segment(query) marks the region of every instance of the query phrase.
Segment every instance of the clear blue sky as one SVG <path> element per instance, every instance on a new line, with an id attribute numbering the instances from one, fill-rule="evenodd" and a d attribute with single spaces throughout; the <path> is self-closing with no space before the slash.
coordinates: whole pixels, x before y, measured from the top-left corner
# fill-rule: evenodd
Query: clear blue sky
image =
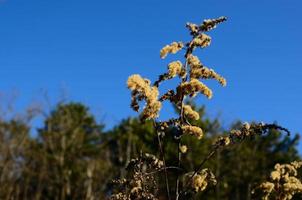
<path id="1" fill-rule="evenodd" d="M 128 76 L 134 73 L 139 73 L 153 80 L 166 69 L 166 64 L 177 57 L 171 56 L 166 60 L 159 59 L 159 49 L 169 42 L 190 39 L 184 26 L 187 21 L 199 23 L 204 19 L 227 15 L 230 21 L 221 25 L 211 33 L 213 40 L 211 46 L 198 54 L 205 65 L 212 67 L 227 78 L 228 86 L 222 89 L 218 84 L 210 82 L 215 97 L 210 101 L 202 97 L 198 98 L 198 103 L 207 105 L 210 117 L 220 115 L 226 126 L 237 118 L 246 121 L 255 120 L 269 122 L 277 121 L 294 132 L 302 131 L 302 85 L 301 81 L 302 71 L 302 20 L 301 16 L 302 0 L 247 0 L 229 1 L 197 0 L 193 1 L 175 0 L 171 1 L 157 0 L 116 1 L 92 0 L 67 0 L 53 1 L 31 0 L 0 0 L 0 91 L 6 93 L 14 89 L 19 91 L 18 104 L 20 108 L 27 105 L 38 95 L 41 88 L 48 90 L 50 97 L 55 101 L 62 87 L 67 88 L 71 100 L 82 101 L 91 107 L 110 127 L 129 115 L 137 115 L 129 109 L 130 95 L 125 83 Z M 168 117 L 169 109 L 162 116 Z"/>

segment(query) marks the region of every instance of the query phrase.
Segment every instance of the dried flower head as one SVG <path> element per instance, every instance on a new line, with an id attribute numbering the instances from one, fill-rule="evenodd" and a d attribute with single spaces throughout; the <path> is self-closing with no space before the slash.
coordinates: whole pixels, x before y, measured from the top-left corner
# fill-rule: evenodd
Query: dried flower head
<path id="1" fill-rule="evenodd" d="M 270 195 L 274 188 L 274 184 L 270 182 L 265 182 L 263 183 L 259 186 L 263 192 L 264 194 L 262 198 L 262 200 L 268 200 L 269 195 Z"/>
<path id="2" fill-rule="evenodd" d="M 203 132 L 201 128 L 196 126 L 187 125 L 183 125 L 182 127 L 181 125 L 182 132 L 185 134 L 193 135 L 197 137 L 199 139 L 201 139 L 203 136 Z"/>
<path id="3" fill-rule="evenodd" d="M 179 148 L 180 152 L 184 154 L 186 153 L 188 149 L 186 145 L 181 145 Z"/>
<path id="4" fill-rule="evenodd" d="M 142 119 L 153 119 L 157 117 L 159 112 L 161 108 L 161 103 L 158 99 L 159 91 L 158 93 L 158 88 L 154 86 L 152 88 L 150 85 L 150 81 L 147 79 L 143 79 L 140 75 L 136 74 L 129 77 L 127 83 L 129 89 L 132 90 L 132 108 L 136 111 L 138 111 L 139 107 L 137 102 L 143 100 L 143 98 L 146 102 L 146 105 L 142 113 Z"/>
<path id="5" fill-rule="evenodd" d="M 145 106 L 143 111 L 141 115 L 141 119 L 143 120 L 148 119 L 153 119 L 158 117 L 159 116 L 159 112 L 161 108 L 162 105 L 161 102 L 156 100 L 157 101 L 153 101 L 147 102 L 146 106 Z"/>
<path id="6" fill-rule="evenodd" d="M 163 60 L 169 53 L 174 54 L 176 53 L 184 47 L 183 43 L 181 42 L 174 42 L 169 45 L 164 46 L 160 51 L 160 56 Z"/>
<path id="7" fill-rule="evenodd" d="M 302 161 L 295 161 L 289 164 L 276 164 L 274 168 L 275 168 L 275 170 L 271 172 L 270 181 L 267 181 L 259 185 L 258 189 L 263 193 L 262 199 L 265 200 L 269 199 L 270 196 L 273 195 L 278 199 L 282 199 L 287 200 L 292 199 L 294 195 L 298 193 L 302 193 L 302 185 L 301 181 L 297 178 L 298 172 L 297 170 L 302 166 Z"/>
<path id="8" fill-rule="evenodd" d="M 190 64 L 191 69 L 198 68 L 202 67 L 202 64 L 197 56 L 194 56 L 193 54 L 189 54 L 191 55 L 188 55 L 187 59 L 189 66 Z"/>
<path id="9" fill-rule="evenodd" d="M 217 145 L 215 146 L 228 146 L 231 142 L 231 140 L 229 136 L 222 136 L 220 137 L 219 137 L 215 144 Z"/>
<path id="10" fill-rule="evenodd" d="M 211 30 L 215 28 L 216 28 L 217 25 L 227 20 L 227 18 L 223 16 L 216 19 L 208 19 L 204 20 L 202 24 L 200 25 L 199 25 L 192 23 L 187 23 L 186 26 L 189 30 L 191 35 L 194 36 L 195 36 L 203 32 L 206 32 Z"/>
<path id="11" fill-rule="evenodd" d="M 197 95 L 199 92 L 203 94 L 208 98 L 211 99 L 212 97 L 212 90 L 210 89 L 204 84 L 198 80 L 196 79 L 191 79 L 189 82 L 185 82 L 180 85 L 180 88 L 183 94 L 188 95 L 192 97 Z"/>
<path id="12" fill-rule="evenodd" d="M 190 67 L 190 78 L 193 79 L 216 79 L 222 86 L 226 86 L 226 79 L 217 73 L 212 69 L 210 69 L 203 65 L 198 58 L 198 57 L 191 54 L 191 55 L 188 56 L 188 63 Z"/>
<path id="13" fill-rule="evenodd" d="M 197 24 L 191 23 L 187 23 L 186 26 L 190 31 L 190 34 L 193 35 L 193 36 L 198 34 L 199 30 L 199 26 Z"/>
<path id="14" fill-rule="evenodd" d="M 196 192 L 200 192 L 204 191 L 207 187 L 207 186 L 211 184 L 212 185 L 216 185 L 217 183 L 216 177 L 215 176 L 209 169 L 205 168 L 206 169 L 202 169 L 199 173 L 195 174 L 192 178 L 193 173 L 189 173 L 185 175 L 185 179 L 190 179 L 191 183 L 190 182 L 192 189 Z"/>
<path id="15" fill-rule="evenodd" d="M 183 75 L 182 64 L 180 61 L 173 61 L 175 62 L 171 62 L 168 66 L 168 73 L 169 77 L 173 78 L 174 77 L 178 75 L 181 76 Z"/>
<path id="16" fill-rule="evenodd" d="M 192 186 L 195 190 L 196 192 L 203 191 L 205 190 L 207 186 L 206 175 L 195 175 L 193 178 Z"/>
<path id="17" fill-rule="evenodd" d="M 251 137 L 260 136 L 269 132 L 269 130 L 273 130 L 271 129 L 283 131 L 287 133 L 289 136 L 290 132 L 288 130 L 282 127 L 275 124 L 265 124 L 261 122 L 262 123 L 252 123 L 250 124 L 246 122 L 244 123 L 243 123 L 240 129 L 235 130 L 231 130 L 229 136 L 232 142 L 241 141 L 247 138 Z"/>
<path id="18" fill-rule="evenodd" d="M 199 31 L 209 31 L 215 28 L 216 28 L 217 25 L 227 20 L 228 19 L 224 16 L 223 16 L 221 17 L 220 17 L 216 19 L 208 19 L 204 20 L 202 25 L 201 25 L 199 29 L 201 30 Z"/>
<path id="19" fill-rule="evenodd" d="M 273 181 L 276 181 L 280 180 L 281 176 L 280 172 L 278 171 L 272 171 L 271 174 L 271 176 L 270 176 Z"/>
<path id="20" fill-rule="evenodd" d="M 194 111 L 190 105 L 183 105 L 184 115 L 188 117 L 190 119 L 195 120 L 199 120 L 200 117 L 198 112 Z"/>
<path id="21" fill-rule="evenodd" d="M 196 47 L 204 48 L 210 45 L 211 41 L 211 37 L 203 33 L 201 33 L 201 34 L 194 38 L 191 43 L 190 46 L 191 47 L 195 48 Z"/>
<path id="22" fill-rule="evenodd" d="M 154 155 L 150 154 L 144 154 L 136 158 L 131 160 L 127 167 L 128 172 L 131 172 L 129 177 L 126 179 L 122 178 L 113 182 L 119 185 L 120 192 L 111 196 L 111 200 L 123 200 L 140 199 L 144 199 L 157 200 L 156 195 L 158 193 L 156 185 L 157 185 L 156 180 L 154 176 L 154 170 L 159 170 L 163 168 L 163 161 L 159 160 Z"/>
<path id="23" fill-rule="evenodd" d="M 243 123 L 240 129 L 235 130 L 231 130 L 229 134 L 225 136 L 221 136 L 215 141 L 214 146 L 216 149 L 222 147 L 228 146 L 229 144 L 243 141 L 243 140 L 248 138 L 252 138 L 256 136 L 260 136 L 269 132 L 269 130 L 273 129 L 283 131 L 289 134 L 288 130 L 275 124 L 265 124 L 261 122 L 262 123 L 254 123 L 250 124 L 246 122 L 244 123 Z"/>

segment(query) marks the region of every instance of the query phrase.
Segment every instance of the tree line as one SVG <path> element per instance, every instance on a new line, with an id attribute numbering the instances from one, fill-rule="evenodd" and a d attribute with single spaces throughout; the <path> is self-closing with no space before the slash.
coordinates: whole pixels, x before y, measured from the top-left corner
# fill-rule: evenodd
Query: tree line
<path id="1" fill-rule="evenodd" d="M 143 125 L 138 118 L 126 118 L 119 123 L 110 130 L 104 130 L 105 124 L 97 121 L 87 106 L 81 103 L 70 102 L 57 104 L 45 118 L 43 124 L 36 130 L 37 136 L 32 135 L 33 124 L 23 118 L 17 117 L 8 119 L 0 117 L 0 199 L 8 200 L 29 199 L 27 200 L 50 199 L 62 200 L 73 199 L 83 199 L 87 200 L 106 199 L 116 190 L 114 180 L 127 176 L 126 167 L 131 160 L 143 153 L 158 154 L 158 147 L 156 135 L 151 122 L 146 121 Z M 209 188 L 199 196 L 206 196 L 206 199 L 252 199 L 250 195 L 253 188 L 267 178 L 276 163 L 287 163 L 300 158 L 297 148 L 299 138 L 298 134 L 289 136 L 285 135 L 278 131 L 271 131 L 270 134 L 250 139 L 217 152 L 214 158 L 208 161 L 205 166 L 212 169 L 217 179 L 217 186 Z M 211 119 L 207 117 L 205 107 L 194 108 L 199 112 L 200 118 L 194 125 L 204 129 L 205 135 L 203 140 L 196 140 L 191 137 L 184 137 L 184 142 L 191 150 L 183 157 L 182 168 L 192 170 L 206 155 L 215 139 L 229 130 L 221 125 L 219 119 Z M 169 138 L 175 130 L 171 129 L 166 134 L 166 138 L 163 142 L 165 158 L 169 166 L 177 166 L 175 150 L 178 144 Z M 161 199 L 165 199 L 165 186 L 164 181 L 159 180 L 158 192 L 163 194 Z M 239 127 L 242 122 L 236 121 L 229 129 Z M 174 190 L 175 186 L 171 185 L 170 191 Z M 172 170 L 168 173 L 179 173 Z"/>

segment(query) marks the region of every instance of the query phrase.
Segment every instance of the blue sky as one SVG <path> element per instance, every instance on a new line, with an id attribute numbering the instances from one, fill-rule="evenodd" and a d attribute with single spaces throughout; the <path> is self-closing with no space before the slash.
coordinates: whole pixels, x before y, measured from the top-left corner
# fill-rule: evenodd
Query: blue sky
<path id="1" fill-rule="evenodd" d="M 154 0 L 117 1 L 91 0 L 87 1 L 71 0 L 50 1 L 32 0 L 0 0 L 0 93 L 9 93 L 14 90 L 18 91 L 17 107 L 21 110 L 41 95 L 41 89 L 46 90 L 54 103 L 59 97 L 61 88 L 66 88 L 70 100 L 85 102 L 110 128 L 124 117 L 137 115 L 129 109 L 130 95 L 125 83 L 128 76 L 134 73 L 138 73 L 153 80 L 161 73 L 165 71 L 167 63 L 179 57 L 170 55 L 165 61 L 158 58 L 161 47 L 173 41 L 186 41 L 190 38 L 184 26 L 187 21 L 198 23 L 207 18 L 213 18 L 225 15 L 230 19 L 209 34 L 214 38 L 210 47 L 197 53 L 205 65 L 213 68 L 228 79 L 228 87 L 222 88 L 214 82 L 208 82 L 214 91 L 214 98 L 210 101 L 203 97 L 197 99 L 198 104 L 205 104 L 211 117 L 220 116 L 225 126 L 237 119 L 248 121 L 254 120 L 269 122 L 277 121 L 294 132 L 302 131 L 302 85 L 301 81 L 302 71 L 302 44 L 301 40 L 302 30 L 301 14 L 302 2 L 298 0 L 256 0 L 226 1 L 200 0 L 190 1 L 176 0 L 172 1 Z M 169 107 L 161 114 L 166 119 L 172 111 Z"/>

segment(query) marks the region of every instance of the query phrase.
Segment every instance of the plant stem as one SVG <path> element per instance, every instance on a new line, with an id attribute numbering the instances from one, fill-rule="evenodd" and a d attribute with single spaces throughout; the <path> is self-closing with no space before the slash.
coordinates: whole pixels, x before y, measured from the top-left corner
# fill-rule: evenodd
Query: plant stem
<path id="1" fill-rule="evenodd" d="M 167 169 L 164 153 L 161 140 L 160 135 L 157 130 L 157 126 L 155 120 L 153 120 L 153 124 L 157 134 L 158 144 L 159 144 L 160 152 L 163 162 L 164 166 L 165 180 L 166 188 L 168 199 L 169 200 L 171 200 L 170 194 L 169 183 L 168 178 Z"/>
<path id="2" fill-rule="evenodd" d="M 184 107 L 183 109 L 184 103 L 185 95 L 182 94 L 181 101 L 180 118 L 181 124 L 184 124 L 186 120 L 185 121 L 184 111 Z M 180 169 L 181 165 L 181 154 L 182 152 L 180 151 L 181 145 L 181 137 L 179 137 L 178 142 L 178 160 L 178 166 Z M 179 173 L 177 173 L 176 184 L 176 200 L 180 199 L 179 198 Z M 188 74 L 186 74 L 186 75 L 181 81 L 182 83 L 186 82 L 188 78 Z M 187 71 L 188 62 L 186 57 L 185 55 L 186 61 L 184 66 L 186 73 Z M 187 52 L 186 53 L 187 55 Z"/>
<path id="3" fill-rule="evenodd" d="M 180 138 L 178 141 L 178 166 L 180 169 L 181 165 L 181 153 L 180 149 L 181 147 Z M 176 200 L 180 199 L 179 198 L 179 172 L 177 172 L 176 188 Z"/>
<path id="4" fill-rule="evenodd" d="M 213 156 L 214 156 L 216 152 L 218 149 L 217 145 L 201 162 L 198 167 L 190 177 L 186 183 L 185 184 L 186 187 L 192 180 L 195 175 L 201 170 L 203 166 L 206 162 L 207 161 Z M 189 190 L 187 189 L 183 191 L 182 190 L 181 194 L 185 193 Z"/>

